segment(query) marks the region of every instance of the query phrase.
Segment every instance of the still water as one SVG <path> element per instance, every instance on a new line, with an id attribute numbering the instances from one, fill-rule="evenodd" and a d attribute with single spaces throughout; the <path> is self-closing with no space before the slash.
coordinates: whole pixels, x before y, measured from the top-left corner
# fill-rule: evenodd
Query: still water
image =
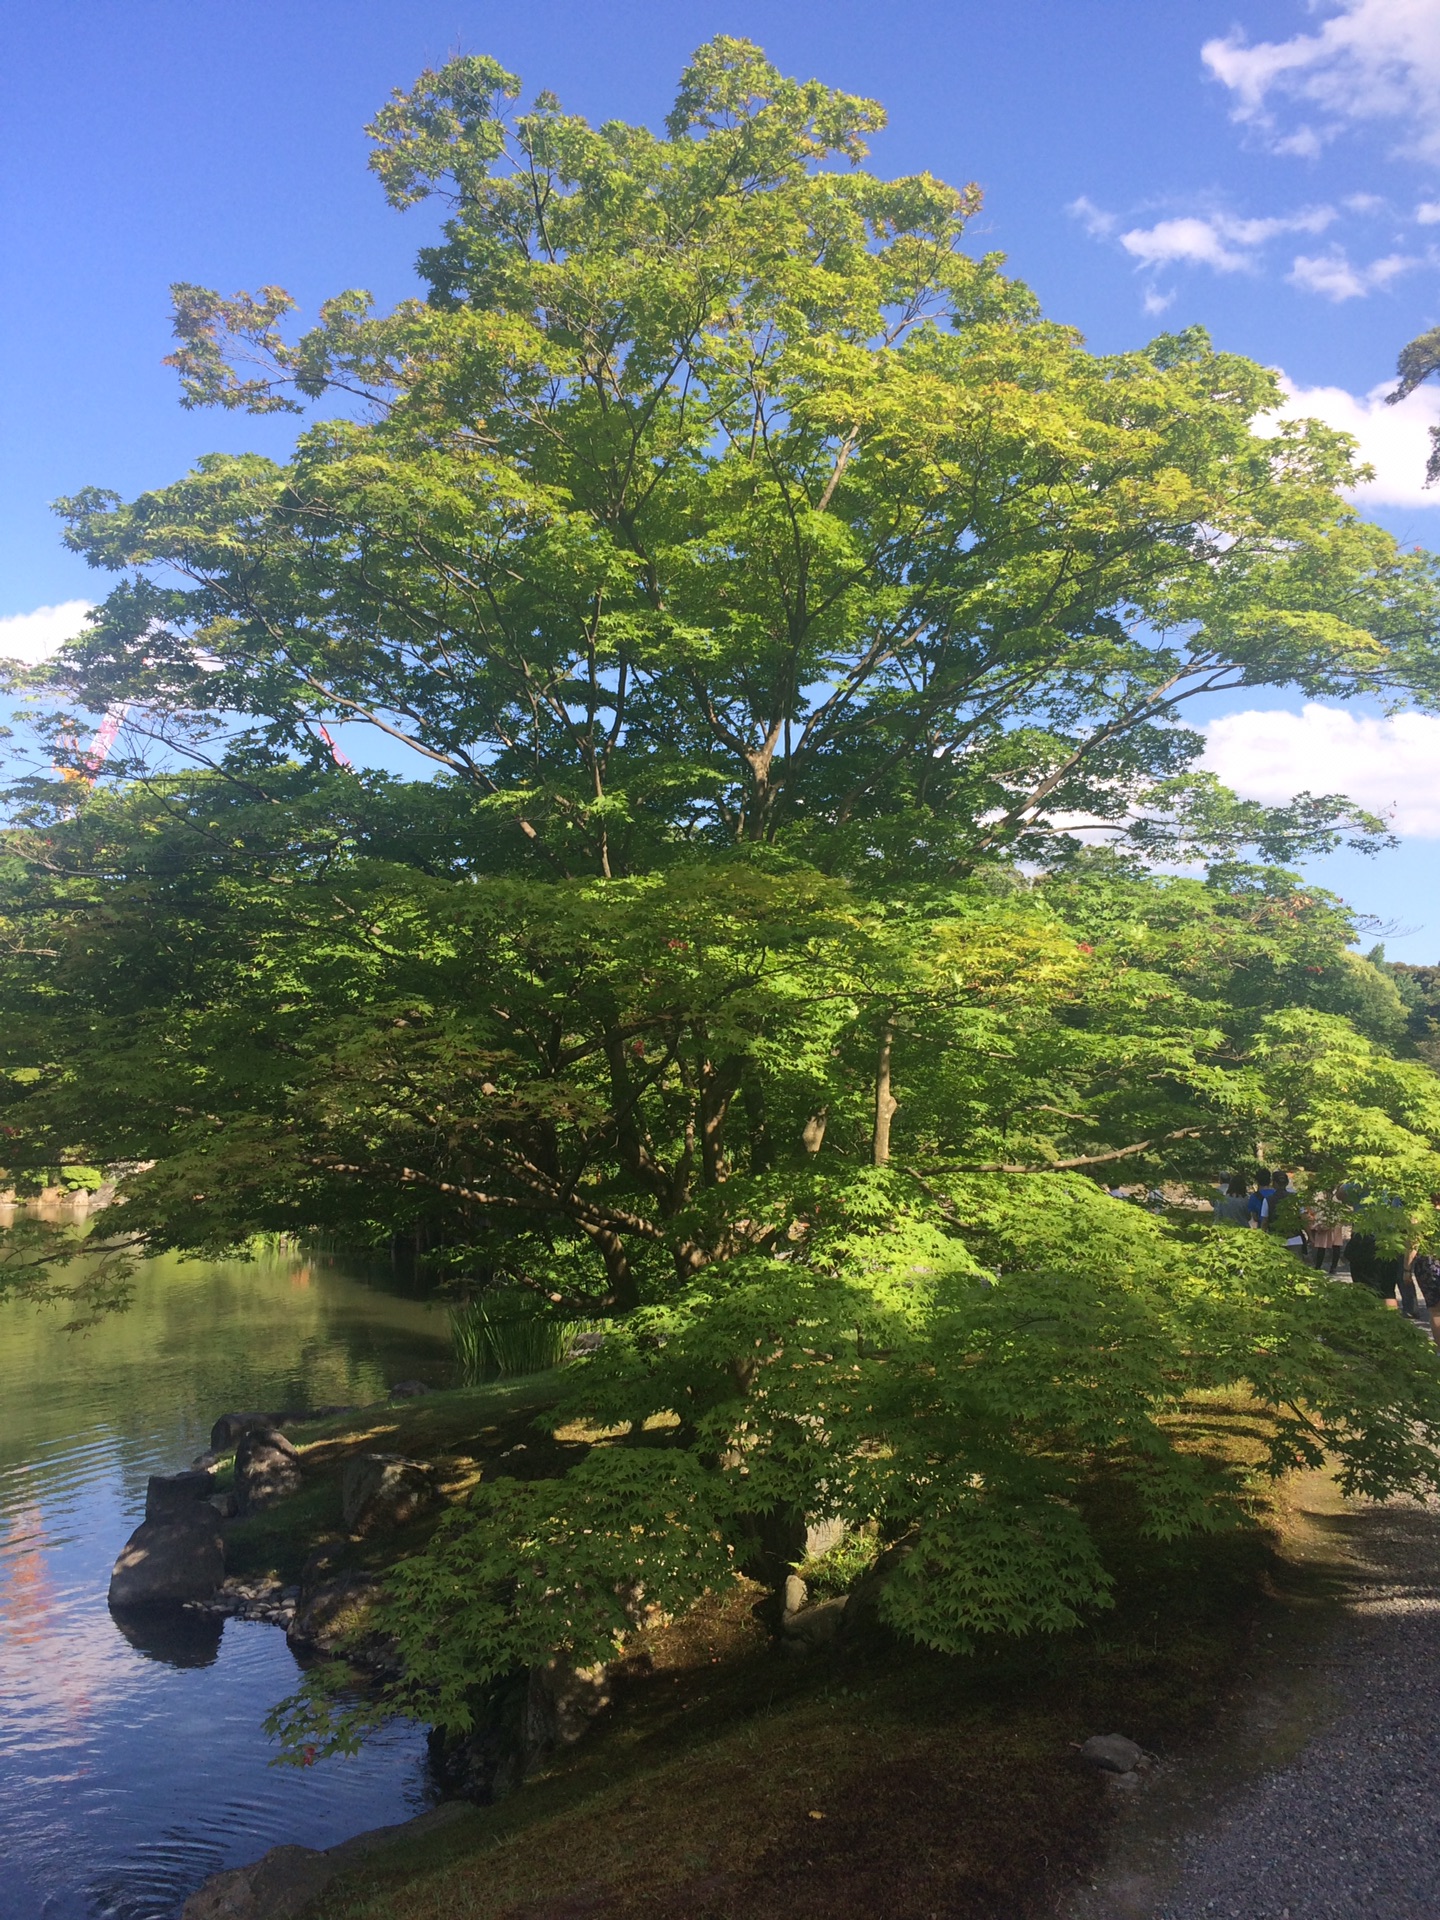
<path id="1" fill-rule="evenodd" d="M 141 1273 L 132 1309 L 81 1335 L 61 1332 L 62 1313 L 0 1301 L 0 1920 L 170 1920 L 201 1879 L 284 1841 L 320 1847 L 421 1810 L 429 1801 L 421 1730 L 404 1724 L 355 1760 L 336 1759 L 303 1772 L 270 1768 L 274 1750 L 259 1728 L 266 1710 L 293 1688 L 298 1670 L 279 1628 L 236 1620 L 136 1644 L 121 1633 L 105 1606 L 109 1571 L 122 1542 L 143 1517 L 147 1475 L 184 1466 L 207 1445 L 212 1420 L 225 1409 L 375 1402 L 397 1378 L 444 1379 L 449 1349 L 441 1316 L 325 1261 L 278 1256 L 251 1263 L 150 1262 Z"/>

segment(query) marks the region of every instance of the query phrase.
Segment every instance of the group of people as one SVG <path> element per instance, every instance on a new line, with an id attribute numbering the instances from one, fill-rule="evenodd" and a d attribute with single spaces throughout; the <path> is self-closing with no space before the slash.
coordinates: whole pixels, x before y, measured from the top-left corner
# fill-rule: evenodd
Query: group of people
<path id="1" fill-rule="evenodd" d="M 1251 1181 L 1238 1173 L 1225 1179 L 1219 1198 L 1212 1203 L 1216 1223 L 1285 1234 L 1286 1241 L 1306 1263 L 1337 1278 L 1344 1260 L 1352 1283 L 1366 1287 L 1403 1312 L 1429 1323 L 1435 1340 L 1440 1346 L 1440 1258 L 1411 1246 L 1403 1252 L 1382 1254 L 1372 1233 L 1355 1233 L 1340 1209 L 1351 1208 L 1365 1197 L 1344 1187 L 1301 1203 L 1287 1171 L 1260 1169 Z"/>

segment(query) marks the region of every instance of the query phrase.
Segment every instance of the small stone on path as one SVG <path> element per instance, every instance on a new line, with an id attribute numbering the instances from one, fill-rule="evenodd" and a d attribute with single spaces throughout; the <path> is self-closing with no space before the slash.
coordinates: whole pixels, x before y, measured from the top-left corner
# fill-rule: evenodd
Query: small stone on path
<path id="1" fill-rule="evenodd" d="M 1128 1774 L 1133 1772 L 1145 1758 L 1144 1750 L 1131 1740 L 1118 1734 L 1091 1736 L 1079 1749 L 1080 1757 L 1085 1763 L 1114 1774 Z"/>

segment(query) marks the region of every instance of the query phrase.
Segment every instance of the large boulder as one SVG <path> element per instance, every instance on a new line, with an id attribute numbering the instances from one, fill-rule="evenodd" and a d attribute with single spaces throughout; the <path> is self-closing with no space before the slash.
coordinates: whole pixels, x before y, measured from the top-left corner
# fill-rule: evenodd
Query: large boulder
<path id="1" fill-rule="evenodd" d="M 159 1521 L 209 1498 L 214 1489 L 214 1475 L 211 1471 L 193 1469 L 170 1475 L 151 1475 L 148 1480 L 145 1513 L 146 1521 Z"/>
<path id="2" fill-rule="evenodd" d="M 297 1845 L 284 1845 L 271 1849 L 256 1864 L 224 1871 L 209 1878 L 184 1904 L 181 1920 L 293 1920 L 323 1892 L 337 1873 L 337 1864 L 322 1853 Z"/>
<path id="3" fill-rule="evenodd" d="M 361 1534 L 405 1524 L 437 1498 L 432 1470 L 427 1464 L 392 1454 L 368 1453 L 347 1460 L 341 1477 L 342 1518 L 349 1532 Z"/>
<path id="4" fill-rule="evenodd" d="M 224 1577 L 224 1549 L 220 1518 L 206 1501 L 197 1501 L 161 1520 L 145 1521 L 130 1537 L 115 1563 L 109 1586 L 109 1605 L 118 1609 L 209 1600 Z"/>
<path id="5" fill-rule="evenodd" d="M 329 1654 L 354 1653 L 362 1640 L 370 1611 L 382 1592 L 378 1577 L 364 1571 L 354 1570 L 303 1578 L 287 1637 L 293 1649 Z"/>
<path id="6" fill-rule="evenodd" d="M 629 1665 L 623 1660 L 580 1668 L 559 1657 L 545 1666 L 519 1672 L 472 1693 L 470 1725 L 463 1733 L 432 1727 L 428 1740 L 431 1772 L 445 1791 L 485 1805 L 505 1799 L 547 1763 L 556 1750 L 575 1743 L 613 1701 L 616 1683 Z"/>
<path id="7" fill-rule="evenodd" d="M 180 1920 L 290 1920 L 308 1909 L 335 1877 L 399 1841 L 412 1841 L 468 1816 L 469 1808 L 452 1801 L 398 1825 L 365 1832 L 321 1854 L 301 1846 L 287 1845 L 273 1848 L 254 1864 L 222 1871 L 206 1880 L 186 1901 Z"/>
<path id="8" fill-rule="evenodd" d="M 577 1668 L 564 1658 L 555 1658 L 545 1666 L 530 1671 L 525 1704 L 523 1772 L 539 1766 L 556 1748 L 575 1744 L 594 1719 L 613 1703 L 615 1676 L 622 1663 L 600 1662 Z"/>
<path id="9" fill-rule="evenodd" d="M 210 1451 L 215 1454 L 225 1454 L 234 1450 L 243 1436 L 252 1431 L 272 1431 L 276 1424 L 274 1417 L 264 1412 L 250 1411 L 223 1413 L 214 1424 L 210 1438 Z"/>
<path id="10" fill-rule="evenodd" d="M 838 1641 L 846 1621 L 848 1601 L 844 1595 L 820 1600 L 812 1604 L 803 1604 L 793 1612 L 787 1609 L 782 1622 L 782 1644 L 788 1653 L 803 1655 L 833 1645 Z"/>
<path id="11" fill-rule="evenodd" d="M 271 1506 L 299 1489 L 302 1478 L 298 1452 L 282 1434 L 269 1427 L 247 1431 L 241 1436 L 236 1449 L 235 1466 L 235 1487 L 237 1511 L 243 1517 Z"/>

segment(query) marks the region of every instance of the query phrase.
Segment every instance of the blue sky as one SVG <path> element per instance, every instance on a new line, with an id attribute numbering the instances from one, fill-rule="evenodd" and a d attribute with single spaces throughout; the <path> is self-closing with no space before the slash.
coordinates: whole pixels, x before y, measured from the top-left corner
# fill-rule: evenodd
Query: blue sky
<path id="1" fill-rule="evenodd" d="M 1355 430 L 1378 473 L 1360 504 L 1408 543 L 1440 544 L 1440 499 L 1421 492 L 1428 422 L 1440 420 L 1440 384 L 1395 411 L 1377 405 L 1400 345 L 1440 319 L 1440 0 L 1008 0 L 899 0 L 893 4 L 798 0 L 532 0 L 525 8 L 479 0 L 247 0 L 49 0 L 10 10 L 0 43 L 0 243 L 7 281 L 0 328 L 0 653 L 34 651 L 75 620 L 36 612 L 99 596 L 106 583 L 61 548 L 47 502 L 86 483 L 130 493 L 169 480 L 209 449 L 284 449 L 287 424 L 180 410 L 168 370 L 167 285 L 180 278 L 229 289 L 279 282 L 309 310 L 329 292 L 361 284 L 385 303 L 405 293 L 429 215 L 391 213 L 365 168 L 364 124 L 389 91 L 456 50 L 491 53 L 578 112 L 659 122 L 689 51 L 716 31 L 748 35 L 785 68 L 882 99 L 891 116 L 871 160 L 885 174 L 924 169 L 986 190 L 975 244 L 1004 252 L 1054 316 L 1079 326 L 1098 350 L 1131 347 L 1161 328 L 1203 322 L 1220 344 L 1282 369 L 1303 409 Z M 1357 905 L 1414 932 L 1387 941 L 1396 958 L 1440 959 L 1440 718 L 1402 721 L 1251 696 L 1213 716 L 1212 760 L 1231 782 L 1268 799 L 1307 785 L 1394 809 L 1403 846 L 1372 861 L 1337 855 L 1310 870 Z"/>

